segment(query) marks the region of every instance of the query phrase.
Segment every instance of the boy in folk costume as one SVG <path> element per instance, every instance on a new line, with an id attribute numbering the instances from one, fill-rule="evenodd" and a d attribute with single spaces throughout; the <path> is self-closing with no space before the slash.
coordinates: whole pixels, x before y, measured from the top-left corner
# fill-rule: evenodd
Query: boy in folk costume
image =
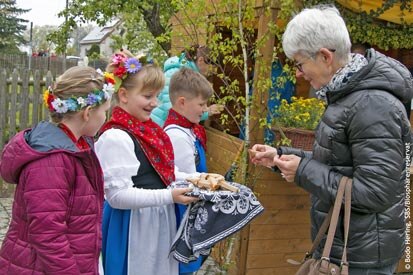
<path id="1" fill-rule="evenodd" d="M 201 74 L 206 77 L 211 73 L 211 67 L 213 63 L 210 57 L 210 50 L 207 46 L 193 45 L 185 50 L 178 56 L 174 56 L 165 61 L 164 65 L 165 85 L 158 96 L 159 104 L 152 112 L 151 117 L 154 122 L 163 127 L 169 112 L 172 106 L 169 93 L 169 86 L 172 76 L 182 68 L 188 68 Z M 201 121 L 207 120 L 209 116 L 221 114 L 225 106 L 218 104 L 211 104 L 207 109 L 202 116 Z"/>
<path id="2" fill-rule="evenodd" d="M 175 164 L 181 171 L 186 173 L 207 172 L 205 152 L 206 150 L 206 136 L 205 129 L 199 123 L 203 114 L 207 111 L 207 105 L 208 99 L 213 95 L 213 90 L 211 85 L 203 75 L 187 68 L 182 68 L 172 76 L 170 83 L 170 99 L 172 103 L 172 107 L 165 122 L 164 129 L 170 138 L 173 146 L 175 158 Z M 186 264 L 180 263 L 180 274 L 191 274 L 199 269 L 203 261 L 202 255 L 198 260 Z M 187 207 L 181 204 L 177 204 L 178 222 L 181 221 Z"/>

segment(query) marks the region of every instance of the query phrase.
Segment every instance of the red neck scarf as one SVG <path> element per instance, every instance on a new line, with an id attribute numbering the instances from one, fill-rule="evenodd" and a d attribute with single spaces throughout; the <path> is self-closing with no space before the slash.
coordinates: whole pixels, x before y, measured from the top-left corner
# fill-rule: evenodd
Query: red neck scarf
<path id="1" fill-rule="evenodd" d="M 195 135 L 200 141 L 202 145 L 206 152 L 206 144 L 207 140 L 205 128 L 199 124 L 196 124 L 191 122 L 186 118 L 172 109 L 170 109 L 168 115 L 168 116 L 164 124 L 164 128 L 169 125 L 174 124 L 182 127 L 191 129 Z"/>
<path id="2" fill-rule="evenodd" d="M 59 123 L 58 126 L 72 141 L 76 146 L 78 149 L 83 150 L 90 149 L 90 147 L 85 138 L 82 136 L 77 140 L 73 133 L 65 124 L 61 123 Z"/>
<path id="3" fill-rule="evenodd" d="M 146 156 L 154 168 L 160 176 L 165 185 L 168 186 L 171 182 L 175 180 L 174 167 L 174 157 L 172 144 L 167 134 L 155 123 L 151 120 L 144 122 L 142 122 L 132 116 L 120 107 L 114 107 L 112 113 L 112 117 L 102 128 L 100 133 L 112 128 L 117 128 L 125 130 L 134 135 Z"/>

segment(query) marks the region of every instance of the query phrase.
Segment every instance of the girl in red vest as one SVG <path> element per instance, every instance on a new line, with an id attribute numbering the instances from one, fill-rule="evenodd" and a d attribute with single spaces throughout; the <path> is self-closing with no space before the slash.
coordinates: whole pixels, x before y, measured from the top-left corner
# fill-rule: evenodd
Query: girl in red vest
<path id="1" fill-rule="evenodd" d="M 158 67 L 149 64 L 144 66 L 135 58 L 124 51 L 115 55 L 107 70 L 106 77 L 112 79 L 117 90 L 114 97 L 117 103 L 112 112 L 112 117 L 104 126 L 96 145 L 98 158 L 101 162 L 104 174 L 106 202 L 104 208 L 103 231 L 103 266 L 106 274 L 148 274 L 167 275 L 178 274 L 178 263 L 173 257 L 169 257 L 169 251 L 176 233 L 176 223 L 174 203 L 189 204 L 197 199 L 184 195 L 191 190 L 187 188 L 175 189 L 167 189 L 170 183 L 175 180 L 173 149 L 169 138 L 158 125 L 150 119 L 151 112 L 157 105 L 157 97 L 164 84 L 164 77 L 162 72 Z M 189 176 L 182 173 L 183 177 Z M 177 179 L 181 174 L 177 173 Z"/>

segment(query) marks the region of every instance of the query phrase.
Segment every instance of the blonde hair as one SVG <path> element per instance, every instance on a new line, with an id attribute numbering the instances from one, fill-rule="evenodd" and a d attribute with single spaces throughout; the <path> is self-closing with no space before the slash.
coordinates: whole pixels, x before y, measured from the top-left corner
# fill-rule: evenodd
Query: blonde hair
<path id="1" fill-rule="evenodd" d="M 211 85 L 208 81 L 203 75 L 188 68 L 183 67 L 173 75 L 170 81 L 169 89 L 169 93 L 170 99 L 172 104 L 175 104 L 176 101 L 180 96 L 190 99 L 200 96 L 204 99 L 209 99 L 213 93 L 213 89 Z"/>
<path id="2" fill-rule="evenodd" d="M 86 96 L 94 90 L 102 90 L 104 82 L 103 76 L 100 75 L 94 68 L 82 66 L 76 66 L 68 69 L 62 75 L 57 78 L 52 90 L 54 96 L 63 100 L 67 99 L 71 97 L 82 97 Z M 52 122 L 57 123 L 61 122 L 64 117 L 71 116 L 74 112 L 63 113 L 52 112 L 50 115 Z"/>
<path id="3" fill-rule="evenodd" d="M 140 87 L 141 91 L 153 90 L 157 91 L 162 89 L 165 84 L 165 78 L 162 70 L 157 66 L 153 64 L 146 64 L 136 73 L 127 73 L 126 78 L 122 79 L 122 82 L 119 88 L 122 87 L 126 89 L 126 90 L 130 90 L 136 87 Z M 118 65 L 114 63 L 110 63 L 106 69 L 107 72 L 112 73 L 118 68 Z M 120 54 L 124 54 L 128 57 L 134 57 L 129 51 L 125 50 L 121 50 Z M 117 93 L 114 93 L 113 97 L 117 103 L 119 100 Z"/>

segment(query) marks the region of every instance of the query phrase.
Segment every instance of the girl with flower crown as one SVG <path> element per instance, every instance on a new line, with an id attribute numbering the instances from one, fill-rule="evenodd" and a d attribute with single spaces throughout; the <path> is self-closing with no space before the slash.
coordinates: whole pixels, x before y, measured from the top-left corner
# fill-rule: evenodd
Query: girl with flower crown
<path id="1" fill-rule="evenodd" d="M 1 177 L 9 183 L 17 184 L 14 198 L 11 222 L 0 251 L 0 274 L 98 274 L 98 261 L 101 243 L 101 225 L 103 202 L 103 175 L 93 147 L 93 137 L 105 121 L 106 113 L 110 106 L 110 101 L 113 85 L 104 83 L 103 76 L 90 67 L 72 67 L 57 79 L 54 89 L 46 91 L 44 97 L 45 103 L 50 111 L 51 121 L 44 121 L 33 127 L 17 134 L 4 148 L 0 164 Z"/>
<path id="2" fill-rule="evenodd" d="M 112 62 L 107 69 L 107 77 L 111 78 L 117 92 L 113 95 L 118 105 L 113 108 L 112 116 L 102 129 L 101 134 L 96 144 L 97 154 L 102 166 L 105 180 L 105 191 L 106 201 L 104 207 L 103 230 L 103 265 L 105 274 L 145 274 L 167 275 L 178 274 L 178 263 L 173 257 L 169 257 L 169 251 L 176 233 L 176 223 L 174 203 L 189 204 L 197 199 L 184 195 L 191 190 L 187 188 L 173 189 L 167 189 L 171 182 L 175 180 L 175 176 L 183 178 L 189 175 L 175 172 L 172 145 L 168 137 L 159 126 L 150 119 L 151 112 L 157 105 L 157 97 L 164 84 L 164 77 L 162 71 L 154 65 L 148 65 L 142 66 L 139 62 L 124 51 L 114 55 Z"/>

